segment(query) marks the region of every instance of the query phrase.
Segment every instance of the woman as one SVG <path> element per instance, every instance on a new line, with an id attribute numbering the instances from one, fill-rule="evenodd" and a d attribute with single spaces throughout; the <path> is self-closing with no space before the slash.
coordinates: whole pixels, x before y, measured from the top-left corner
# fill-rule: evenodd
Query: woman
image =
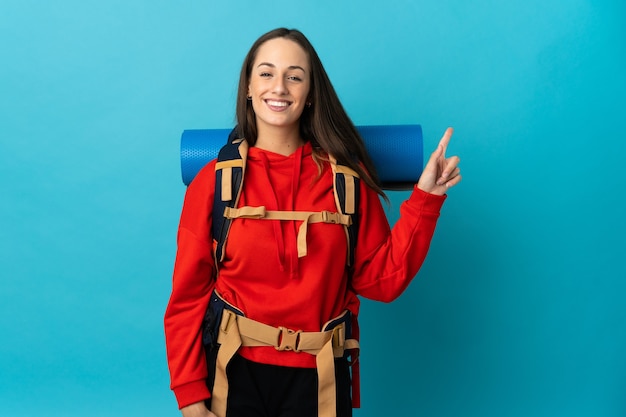
<path id="1" fill-rule="evenodd" d="M 184 417 L 205 416 L 306 416 L 329 415 L 349 416 L 352 412 L 349 365 L 346 357 L 331 350 L 331 372 L 321 364 L 324 347 L 307 353 L 294 351 L 307 336 L 333 333 L 331 345 L 335 343 L 335 318 L 352 317 L 340 325 L 357 336 L 356 320 L 359 308 L 357 295 L 386 302 L 398 298 L 416 274 L 426 255 L 447 190 L 461 181 L 457 157 L 445 158 L 445 152 L 453 130 L 448 129 L 430 158 L 410 198 L 401 205 L 401 217 L 391 231 L 378 196 L 383 196 L 373 165 L 356 130 L 342 106 L 313 47 L 300 31 L 280 28 L 264 34 L 253 45 L 242 65 L 237 102 L 238 131 L 248 146 L 245 176 L 238 207 L 262 207 L 281 213 L 308 212 L 338 212 L 333 187 L 334 160 L 358 174 L 360 194 L 358 211 L 359 231 L 352 262 L 349 267 L 346 232 L 342 224 L 316 223 L 305 225 L 307 232 L 302 240 L 302 220 L 273 220 L 242 217 L 233 219 L 222 261 L 215 263 L 211 229 L 213 219 L 212 207 L 216 183 L 216 160 L 202 169 L 187 189 L 180 222 L 172 293 L 165 316 L 165 329 L 172 388 Z M 223 361 L 226 339 L 211 340 L 216 349 L 203 347 L 201 330 L 209 302 L 214 306 L 218 301 L 220 317 L 210 324 L 221 333 L 245 320 L 260 328 L 277 329 L 279 336 L 275 345 L 251 346 L 245 342 L 234 345 L 232 356 Z M 243 324 L 238 324 L 236 336 L 245 339 Z M 340 341 L 348 346 L 349 333 Z"/>

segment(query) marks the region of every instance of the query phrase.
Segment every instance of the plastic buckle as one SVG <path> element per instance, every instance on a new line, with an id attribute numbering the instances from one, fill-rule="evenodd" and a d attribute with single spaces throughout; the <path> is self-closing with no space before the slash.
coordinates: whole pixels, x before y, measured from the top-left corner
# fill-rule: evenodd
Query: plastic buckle
<path id="1" fill-rule="evenodd" d="M 343 348 L 345 344 L 345 325 L 344 323 L 340 323 L 340 324 L 333 328 L 332 331 L 332 342 L 333 348 Z"/>
<path id="2" fill-rule="evenodd" d="M 302 352 L 298 349 L 299 337 L 301 330 L 295 331 L 281 326 L 278 328 L 280 331 L 279 335 L 278 346 L 275 346 L 275 349 L 279 351 L 292 351 L 297 353 Z"/>
<path id="3" fill-rule="evenodd" d="M 226 314 L 222 317 L 222 320 L 220 328 L 222 332 L 227 334 L 228 333 L 228 329 L 231 322 L 231 319 L 235 319 L 236 314 L 230 310 L 224 309 L 222 314 Z"/>
<path id="4" fill-rule="evenodd" d="M 322 221 L 325 223 L 337 224 L 337 218 L 334 216 L 333 216 L 331 212 L 327 211 L 321 211 Z"/>

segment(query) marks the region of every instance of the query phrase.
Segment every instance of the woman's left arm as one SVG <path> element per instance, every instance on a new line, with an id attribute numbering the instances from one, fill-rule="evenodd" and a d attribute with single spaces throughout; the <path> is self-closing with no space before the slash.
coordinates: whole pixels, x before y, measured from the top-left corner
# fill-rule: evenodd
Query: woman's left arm
<path id="1" fill-rule="evenodd" d="M 446 158 L 445 154 L 452 132 L 450 127 L 442 138 L 437 148 L 431 155 L 418 182 L 408 200 L 400 205 L 400 217 L 391 230 L 377 194 L 362 183 L 361 196 L 359 238 L 356 246 L 354 271 L 352 279 L 352 287 L 359 294 L 367 298 L 388 302 L 398 297 L 406 288 L 422 266 L 429 248 L 442 205 L 446 197 L 445 192 L 461 180 L 458 156 Z"/>

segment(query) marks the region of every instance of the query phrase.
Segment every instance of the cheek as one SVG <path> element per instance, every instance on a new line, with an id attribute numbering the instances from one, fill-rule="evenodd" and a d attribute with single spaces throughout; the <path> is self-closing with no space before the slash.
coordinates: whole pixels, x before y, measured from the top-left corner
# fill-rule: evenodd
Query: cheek
<path id="1" fill-rule="evenodd" d="M 253 96 L 251 103 L 252 109 L 255 114 L 258 113 L 259 107 L 261 104 L 258 99 Z"/>
<path id="2" fill-rule="evenodd" d="M 302 93 L 306 100 L 307 98 L 307 101 L 310 94 L 311 94 L 310 87 L 310 83 L 304 88 L 303 89 Z"/>
<path id="3" fill-rule="evenodd" d="M 259 95 L 260 91 L 263 89 L 263 85 L 258 81 L 260 80 L 254 80 L 254 79 L 249 82 L 248 87 L 248 95 Z"/>

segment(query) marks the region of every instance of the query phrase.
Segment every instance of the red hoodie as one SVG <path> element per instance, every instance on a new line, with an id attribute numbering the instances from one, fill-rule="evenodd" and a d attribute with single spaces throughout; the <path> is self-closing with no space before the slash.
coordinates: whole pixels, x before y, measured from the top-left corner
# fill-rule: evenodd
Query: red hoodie
<path id="1" fill-rule="evenodd" d="M 445 196 L 435 196 L 415 188 L 410 198 L 401 205 L 399 220 L 391 231 L 378 195 L 361 180 L 358 241 L 356 245 L 354 272 L 350 281 L 346 269 L 347 242 L 344 227 L 338 224 L 316 223 L 308 225 L 307 241 L 308 255 L 298 259 L 296 238 L 300 221 L 236 219 L 232 222 L 224 259 L 216 279 L 211 236 L 212 206 L 215 184 L 215 160 L 199 172 L 187 189 L 178 231 L 178 247 L 173 276 L 173 288 L 165 316 L 165 328 L 168 360 L 171 377 L 171 386 L 181 407 L 209 398 L 210 394 L 206 386 L 207 368 L 201 338 L 201 325 L 211 292 L 215 288 L 225 300 L 239 308 L 249 318 L 275 327 L 282 326 L 295 330 L 319 331 L 325 323 L 347 309 L 357 316 L 359 308 L 358 295 L 374 300 L 390 302 L 399 296 L 417 273 L 425 258 Z M 253 147 L 249 149 L 245 178 L 239 206 L 265 206 L 267 210 L 296 211 L 337 211 L 333 190 L 333 175 L 329 165 L 325 162 L 320 176 L 318 167 L 312 157 L 312 146 L 308 142 L 288 157 Z M 250 360 L 268 364 L 315 368 L 315 357 L 311 355 L 277 350 L 272 347 L 244 347 L 238 353 Z"/>

